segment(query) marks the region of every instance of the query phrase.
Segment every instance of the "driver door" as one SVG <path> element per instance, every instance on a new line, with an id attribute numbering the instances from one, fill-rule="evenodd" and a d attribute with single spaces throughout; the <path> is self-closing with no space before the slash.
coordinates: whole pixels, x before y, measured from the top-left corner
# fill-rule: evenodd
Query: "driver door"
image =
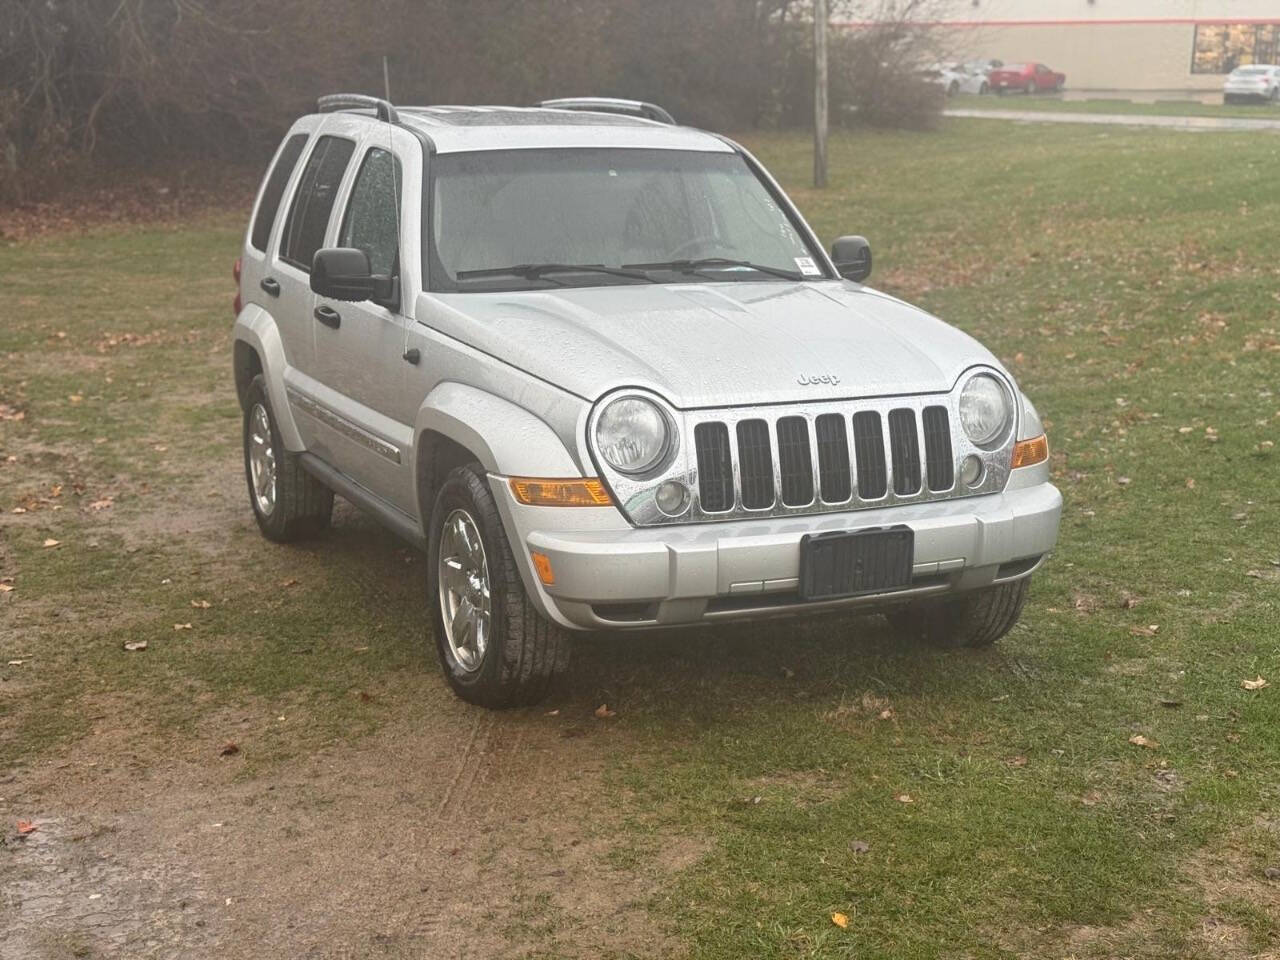
<path id="1" fill-rule="evenodd" d="M 342 302 L 317 295 L 315 311 L 316 376 L 321 386 L 316 399 L 327 409 L 325 435 L 331 463 L 351 479 L 409 514 L 414 508 L 410 455 L 414 412 L 405 397 L 406 376 L 405 343 L 414 292 L 413 272 L 404 270 L 401 238 L 407 225 L 403 207 L 406 164 L 403 149 L 381 128 L 361 145 L 354 162 L 357 168 L 328 245 L 364 249 L 373 272 L 397 278 L 397 296 L 385 302 Z"/>

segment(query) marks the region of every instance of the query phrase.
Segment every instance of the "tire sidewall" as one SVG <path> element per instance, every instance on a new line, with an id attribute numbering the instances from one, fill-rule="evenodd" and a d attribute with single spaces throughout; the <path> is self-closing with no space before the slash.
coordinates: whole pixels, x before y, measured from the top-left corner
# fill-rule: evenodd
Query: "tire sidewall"
<path id="1" fill-rule="evenodd" d="M 493 525 L 497 515 L 496 504 L 477 471 L 469 467 L 461 467 L 451 472 L 441 487 L 432 509 L 428 541 L 428 566 L 427 585 L 433 635 L 440 664 L 448 682 L 463 698 L 473 702 L 484 699 L 482 691 L 495 689 L 502 683 L 502 663 L 507 634 L 505 610 L 507 586 L 500 573 L 504 570 L 505 532 Z M 484 548 L 490 588 L 490 633 L 488 645 L 478 670 L 467 671 L 461 667 L 451 649 L 445 633 L 439 593 L 439 560 L 444 521 L 456 509 L 466 510 L 475 524 Z"/>
<path id="2" fill-rule="evenodd" d="M 270 538 L 281 537 L 284 532 L 284 511 L 281 501 L 280 469 L 284 448 L 277 424 L 276 416 L 267 393 L 263 376 L 259 373 L 252 380 L 246 393 L 242 422 L 242 449 L 247 490 L 251 508 L 261 531 Z M 263 405 L 268 417 L 272 448 L 276 458 L 276 494 L 275 507 L 270 515 L 265 515 L 259 510 L 250 465 L 249 449 L 252 414 L 257 404 Z"/>

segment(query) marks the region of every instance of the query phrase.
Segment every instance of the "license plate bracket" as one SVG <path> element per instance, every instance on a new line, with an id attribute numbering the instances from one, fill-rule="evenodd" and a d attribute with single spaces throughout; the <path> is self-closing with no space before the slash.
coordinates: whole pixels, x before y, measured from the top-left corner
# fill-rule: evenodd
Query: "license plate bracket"
<path id="1" fill-rule="evenodd" d="M 802 600 L 818 600 L 839 599 L 902 589 L 910 587 L 914 562 L 914 531 L 904 524 L 891 527 L 809 534 L 802 537 L 800 544 L 799 591 Z"/>

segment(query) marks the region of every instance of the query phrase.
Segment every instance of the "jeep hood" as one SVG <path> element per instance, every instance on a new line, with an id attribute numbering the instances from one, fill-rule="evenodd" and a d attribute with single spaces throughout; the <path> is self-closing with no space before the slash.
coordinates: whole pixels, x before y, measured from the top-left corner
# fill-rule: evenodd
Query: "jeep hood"
<path id="1" fill-rule="evenodd" d="M 590 401 L 613 389 L 624 386 L 649 388 L 681 408 L 948 392 L 965 369 L 978 363 L 1001 367 L 989 352 L 969 336 L 914 307 L 869 288 L 833 281 L 796 283 L 735 282 L 706 284 L 629 285 L 551 290 L 425 296 L 419 301 L 418 320 L 448 335 Z"/>

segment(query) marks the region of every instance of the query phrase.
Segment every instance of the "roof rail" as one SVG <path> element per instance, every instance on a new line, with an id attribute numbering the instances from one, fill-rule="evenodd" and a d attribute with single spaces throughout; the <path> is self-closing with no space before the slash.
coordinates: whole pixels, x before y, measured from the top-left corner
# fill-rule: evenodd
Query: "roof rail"
<path id="1" fill-rule="evenodd" d="M 399 119 L 396 109 L 388 100 L 360 94 L 340 93 L 320 97 L 317 101 L 317 110 L 321 113 L 333 112 L 350 109 L 373 109 L 378 119 L 392 123 L 398 123 Z"/>
<path id="2" fill-rule="evenodd" d="M 634 100 L 598 97 L 583 97 L 547 100 L 541 101 L 537 106 L 545 108 L 618 114 L 643 118 L 674 126 L 676 122 L 668 111 L 656 104 Z"/>

